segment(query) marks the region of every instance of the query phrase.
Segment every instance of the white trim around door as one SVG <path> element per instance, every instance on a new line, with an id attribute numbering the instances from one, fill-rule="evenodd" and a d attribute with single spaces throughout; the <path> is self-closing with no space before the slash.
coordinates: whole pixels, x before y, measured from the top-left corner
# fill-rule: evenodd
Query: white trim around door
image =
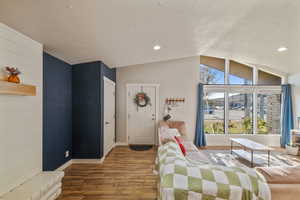
<path id="1" fill-rule="evenodd" d="M 116 102 L 115 95 L 116 87 L 116 83 L 108 78 L 104 76 L 103 78 L 104 82 L 104 102 L 103 100 L 104 106 L 104 119 L 103 137 L 104 141 L 103 146 L 103 157 L 105 158 L 110 151 L 115 147 L 116 143 L 116 118 L 115 114 L 116 108 Z M 111 131 L 112 129 L 113 135 L 113 136 L 107 135 L 112 132 Z M 107 104 L 114 104 L 112 105 L 105 105 Z M 114 93 L 112 95 L 111 91 L 112 92 Z M 110 143 L 105 143 L 105 142 L 109 142 Z M 111 110 L 106 110 L 109 109 Z M 109 131 L 108 133 L 106 132 Z M 106 145 L 108 144 L 109 146 Z"/>
<path id="2" fill-rule="evenodd" d="M 129 106 L 128 102 L 129 94 L 129 87 L 131 86 L 144 87 L 148 86 L 153 87 L 155 87 L 156 91 L 156 97 L 155 102 L 156 100 L 155 109 L 155 128 L 154 143 L 155 145 L 158 144 L 157 132 L 159 117 L 159 89 L 160 85 L 158 84 L 151 84 L 133 83 L 130 83 L 126 84 L 126 142 L 129 146 L 130 143 L 129 142 L 128 123 L 129 111 L 128 104 Z"/>

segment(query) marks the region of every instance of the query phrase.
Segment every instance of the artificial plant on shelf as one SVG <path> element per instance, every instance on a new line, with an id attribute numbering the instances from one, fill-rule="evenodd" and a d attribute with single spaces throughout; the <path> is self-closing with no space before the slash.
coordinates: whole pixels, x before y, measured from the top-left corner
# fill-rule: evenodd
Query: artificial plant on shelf
<path id="1" fill-rule="evenodd" d="M 16 83 L 20 83 L 20 78 L 17 76 L 22 73 L 18 70 L 18 68 L 9 67 L 5 67 L 6 72 L 8 73 L 8 77 L 7 81 L 9 82 Z"/>

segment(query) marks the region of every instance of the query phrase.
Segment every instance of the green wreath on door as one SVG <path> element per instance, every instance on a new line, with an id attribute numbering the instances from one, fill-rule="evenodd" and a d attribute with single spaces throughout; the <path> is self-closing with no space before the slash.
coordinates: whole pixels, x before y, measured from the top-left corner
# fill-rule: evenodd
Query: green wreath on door
<path id="1" fill-rule="evenodd" d="M 150 102 L 151 100 L 149 96 L 145 93 L 144 92 L 141 92 L 137 93 L 134 99 L 135 104 L 139 107 L 145 107 L 149 105 L 151 106 L 151 102 Z"/>

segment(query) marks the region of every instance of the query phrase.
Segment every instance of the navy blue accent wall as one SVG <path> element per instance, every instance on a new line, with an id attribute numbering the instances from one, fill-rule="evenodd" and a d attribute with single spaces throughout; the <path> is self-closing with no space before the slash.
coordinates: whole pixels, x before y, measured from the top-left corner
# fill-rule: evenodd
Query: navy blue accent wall
<path id="1" fill-rule="evenodd" d="M 93 159 L 102 158 L 101 145 L 101 111 L 100 99 L 101 87 L 101 62 L 93 62 L 91 63 L 85 63 L 81 64 L 73 65 L 73 79 L 72 84 L 73 82 L 73 157 L 82 159 L 86 158 Z"/>
<path id="2" fill-rule="evenodd" d="M 72 66 L 44 52 L 43 57 L 43 171 L 49 171 L 54 170 L 71 159 L 72 151 Z M 65 158 L 65 152 L 69 150 L 70 154 L 69 158 Z"/>
<path id="3" fill-rule="evenodd" d="M 72 95 L 73 101 L 73 158 L 84 159 L 99 159 L 103 157 L 103 120 L 104 118 L 103 111 L 104 100 L 103 75 L 114 81 L 116 80 L 116 73 L 115 69 L 110 69 L 100 61 L 85 63 L 73 65 Z"/>
<path id="4" fill-rule="evenodd" d="M 115 82 L 116 82 L 116 69 L 114 68 L 110 68 L 106 65 L 103 63 L 102 62 L 103 76 L 104 76 Z"/>

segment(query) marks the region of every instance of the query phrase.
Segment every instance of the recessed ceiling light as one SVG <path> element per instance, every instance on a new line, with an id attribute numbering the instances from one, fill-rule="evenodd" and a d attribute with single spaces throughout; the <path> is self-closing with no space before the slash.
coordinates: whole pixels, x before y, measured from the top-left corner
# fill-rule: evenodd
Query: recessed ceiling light
<path id="1" fill-rule="evenodd" d="M 157 45 L 156 45 L 152 48 L 155 50 L 160 50 L 161 48 L 161 46 Z"/>
<path id="2" fill-rule="evenodd" d="M 276 50 L 279 52 L 283 52 L 288 50 L 288 48 L 286 47 L 281 47 Z"/>

